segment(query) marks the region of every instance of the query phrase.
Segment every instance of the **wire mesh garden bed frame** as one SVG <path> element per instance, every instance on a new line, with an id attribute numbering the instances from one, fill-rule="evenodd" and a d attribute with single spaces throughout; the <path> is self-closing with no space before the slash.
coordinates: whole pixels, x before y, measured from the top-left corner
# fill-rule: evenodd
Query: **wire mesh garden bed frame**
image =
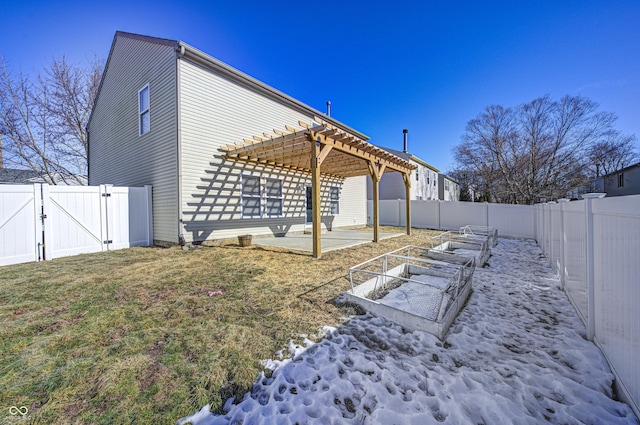
<path id="1" fill-rule="evenodd" d="M 357 265 L 349 269 L 351 289 L 344 294 L 345 301 L 359 305 L 367 311 L 386 318 L 410 330 L 419 330 L 429 332 L 442 339 L 471 292 L 473 273 L 475 269 L 475 259 L 425 247 L 407 246 L 379 256 Z"/>
<path id="2" fill-rule="evenodd" d="M 489 241 L 489 245 L 492 247 L 496 246 L 498 241 L 498 228 L 490 226 L 470 225 L 466 225 L 459 228 L 459 234 L 469 236 L 473 236 L 475 235 L 487 237 Z"/>
<path id="3" fill-rule="evenodd" d="M 491 240 L 489 236 L 474 234 L 470 234 L 445 232 L 431 238 L 431 248 L 438 251 L 454 253 L 464 257 L 475 257 L 477 266 L 483 267 L 488 260 L 491 254 Z"/>

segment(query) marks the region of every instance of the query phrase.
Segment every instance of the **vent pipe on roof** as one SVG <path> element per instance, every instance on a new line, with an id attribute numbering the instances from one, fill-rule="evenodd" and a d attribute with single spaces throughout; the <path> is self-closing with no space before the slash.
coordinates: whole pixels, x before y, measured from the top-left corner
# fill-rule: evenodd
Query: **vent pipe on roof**
<path id="1" fill-rule="evenodd" d="M 404 148 L 403 152 L 406 153 L 408 153 L 408 140 L 407 142 L 408 134 L 408 129 L 404 129 L 402 130 L 404 137 Z"/>
<path id="2" fill-rule="evenodd" d="M 331 102 L 329 101 L 326 102 L 327 108 L 327 114 L 326 114 L 329 118 L 331 115 Z"/>

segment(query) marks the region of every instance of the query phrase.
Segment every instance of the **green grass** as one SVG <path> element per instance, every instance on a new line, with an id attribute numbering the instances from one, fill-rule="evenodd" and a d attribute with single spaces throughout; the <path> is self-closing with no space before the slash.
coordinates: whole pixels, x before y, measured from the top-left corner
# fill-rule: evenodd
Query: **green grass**
<path id="1" fill-rule="evenodd" d="M 425 244 L 432 232 L 416 230 L 413 235 L 328 253 L 317 261 L 307 255 L 253 247 L 241 248 L 232 243 L 186 251 L 179 248 L 135 248 L 0 268 L 0 424 L 20 422 L 7 414 L 9 406 L 27 406 L 32 423 L 61 424 L 172 423 L 210 403 L 213 411 L 219 410 L 228 396 L 241 396 L 248 391 L 261 368 L 260 360 L 269 358 L 301 334 L 314 335 L 322 325 L 338 325 L 345 314 L 330 301 L 349 287 L 346 272 L 349 267 L 375 255 L 409 244 Z M 209 291 L 222 291 L 222 294 L 208 296 Z"/>

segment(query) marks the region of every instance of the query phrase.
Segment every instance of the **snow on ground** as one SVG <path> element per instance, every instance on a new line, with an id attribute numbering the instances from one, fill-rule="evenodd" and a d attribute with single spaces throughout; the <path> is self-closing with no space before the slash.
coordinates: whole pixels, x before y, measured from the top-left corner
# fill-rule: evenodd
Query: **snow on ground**
<path id="1" fill-rule="evenodd" d="M 335 329 L 328 329 L 325 339 L 296 352 L 292 360 L 268 362 L 275 368 L 271 377 L 259 376 L 252 389 L 239 404 L 227 403 L 225 416 L 210 414 L 207 406 L 193 416 L 179 420 L 179 424 L 215 425 L 222 424 L 465 424 L 638 424 L 637 419 L 628 405 L 612 400 L 612 374 L 600 350 L 585 338 L 585 329 L 563 292 L 559 289 L 557 280 L 533 241 L 501 239 L 486 267 L 477 269 L 474 275 L 473 292 L 443 341 L 425 332 L 407 332 L 395 324 L 371 315 L 357 316 Z"/>

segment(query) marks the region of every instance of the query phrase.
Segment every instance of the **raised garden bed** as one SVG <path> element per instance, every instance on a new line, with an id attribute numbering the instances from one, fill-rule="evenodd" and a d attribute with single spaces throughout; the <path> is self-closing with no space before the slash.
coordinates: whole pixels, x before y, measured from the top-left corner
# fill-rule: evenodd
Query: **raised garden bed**
<path id="1" fill-rule="evenodd" d="M 473 273 L 475 269 L 475 259 L 422 247 L 409 246 L 381 255 L 349 269 L 351 289 L 344 294 L 345 300 L 356 304 L 368 311 L 388 319 L 410 330 L 420 330 L 429 332 L 442 339 L 466 300 L 471 290 Z"/>

